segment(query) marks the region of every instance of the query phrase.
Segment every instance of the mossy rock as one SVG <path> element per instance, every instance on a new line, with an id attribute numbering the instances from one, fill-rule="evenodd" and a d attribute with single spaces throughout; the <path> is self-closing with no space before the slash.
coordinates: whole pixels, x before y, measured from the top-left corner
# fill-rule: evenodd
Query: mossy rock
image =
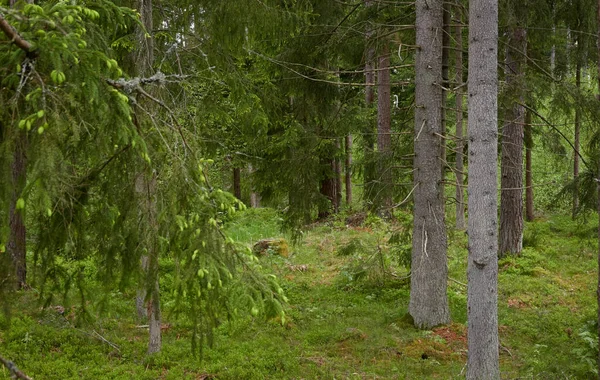
<path id="1" fill-rule="evenodd" d="M 289 257 L 289 247 L 288 243 L 285 239 L 281 238 L 274 239 L 263 239 L 257 242 L 253 246 L 253 253 L 259 256 L 274 255 L 285 257 Z"/>

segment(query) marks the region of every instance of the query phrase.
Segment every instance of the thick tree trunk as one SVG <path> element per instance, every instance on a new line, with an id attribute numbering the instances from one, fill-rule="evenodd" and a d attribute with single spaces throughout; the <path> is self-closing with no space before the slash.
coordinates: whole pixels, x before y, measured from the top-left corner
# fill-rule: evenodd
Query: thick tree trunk
<path id="1" fill-rule="evenodd" d="M 455 193 L 456 201 L 456 217 L 455 226 L 457 230 L 465 230 L 465 214 L 464 191 L 463 187 L 464 183 L 463 173 L 464 169 L 464 157 L 463 152 L 464 146 L 463 133 L 463 91 L 462 87 L 463 81 L 463 62 L 462 51 L 463 47 L 462 38 L 462 9 L 458 9 L 457 14 L 458 24 L 455 29 L 456 46 L 455 61 L 456 68 L 455 79 L 457 91 L 455 100 L 456 114 L 456 168 L 455 172 L 456 178 L 456 189 Z"/>
<path id="2" fill-rule="evenodd" d="M 468 346 L 467 379 L 500 379 L 498 346 L 497 287 L 498 268 L 497 251 L 498 243 L 497 232 L 497 104 L 498 4 L 496 0 L 471 0 L 469 6 L 469 62 L 468 85 L 469 113 L 468 117 L 469 155 L 468 208 L 469 212 L 468 225 L 468 288 L 467 292 Z"/>
<path id="3" fill-rule="evenodd" d="M 499 256 L 507 254 L 519 254 L 522 249 L 523 227 L 523 130 L 525 111 L 522 105 L 524 90 L 524 74 L 525 64 L 523 55 L 526 49 L 526 29 L 521 26 L 514 26 L 511 33 L 506 54 L 506 80 L 509 93 L 516 98 L 506 112 L 506 123 L 503 129 L 502 138 L 501 171 L 501 192 L 500 225 Z"/>
<path id="4" fill-rule="evenodd" d="M 353 138 L 351 134 L 350 134 L 345 137 L 345 183 L 346 203 L 349 207 L 352 203 L 352 156 Z"/>
<path id="5" fill-rule="evenodd" d="M 442 78 L 442 40 L 440 36 L 443 19 L 442 0 L 418 0 L 416 4 L 416 42 L 418 46 L 416 53 L 415 103 L 414 178 L 414 217 L 411 273 L 411 289 L 409 311 L 414 320 L 415 326 L 419 328 L 429 328 L 449 322 L 450 316 L 447 295 L 447 243 L 442 193 L 443 189 L 439 155 L 441 147 L 442 103 L 442 91 L 440 85 Z"/>
<path id="6" fill-rule="evenodd" d="M 532 160 L 532 154 L 533 142 L 531 120 L 531 111 L 527 110 L 526 112 L 524 130 L 525 153 L 526 151 L 525 160 L 526 175 L 525 184 L 525 197 L 526 221 L 533 221 L 535 217 L 534 212 L 534 202 L 533 183 Z"/>
<path id="7" fill-rule="evenodd" d="M 450 30 L 450 23 L 451 19 L 450 6 L 450 2 L 443 2 L 443 19 L 442 42 L 442 110 L 442 114 L 441 118 L 442 122 L 441 129 L 441 134 L 443 137 L 440 142 L 441 174 L 442 181 L 445 179 L 447 160 L 446 142 L 445 139 L 447 127 L 446 112 L 447 92 L 445 89 L 449 88 L 449 74 Z M 442 205 L 445 209 L 445 201 L 443 201 Z M 443 190 L 442 192 L 442 198 L 445 197 Z"/>
<path id="8" fill-rule="evenodd" d="M 241 199 L 242 195 L 241 190 L 241 169 L 239 168 L 233 168 L 233 192 L 234 196 L 238 199 Z"/>
<path id="9" fill-rule="evenodd" d="M 378 59 L 378 73 L 377 77 L 378 93 L 377 92 L 378 108 L 377 142 L 378 154 L 378 175 L 380 183 L 378 202 L 381 215 L 387 217 L 391 216 L 393 184 L 391 164 L 392 160 L 391 141 L 391 94 L 390 71 L 390 58 L 389 47 L 386 41 L 382 41 L 381 53 Z"/>
<path id="10" fill-rule="evenodd" d="M 574 183 L 572 211 L 572 217 L 574 220 L 579 208 L 579 173 L 580 165 L 579 161 L 580 143 L 581 115 L 581 108 L 579 104 L 575 109 L 574 153 L 573 168 L 573 179 Z M 576 67 L 576 85 L 578 93 L 581 87 L 581 59 L 579 58 L 580 52 L 578 55 Z"/>
<path id="11" fill-rule="evenodd" d="M 27 270 L 26 261 L 26 228 L 24 219 L 25 209 L 17 209 L 17 204 L 22 195 L 26 182 L 27 158 L 26 153 L 28 144 L 27 133 L 25 130 L 18 130 L 15 139 L 15 143 L 13 157 L 13 161 L 11 165 L 11 182 L 12 194 L 9 209 L 9 233 L 7 245 L 7 251 L 11 258 L 14 288 L 19 289 L 26 287 L 26 274 Z"/>

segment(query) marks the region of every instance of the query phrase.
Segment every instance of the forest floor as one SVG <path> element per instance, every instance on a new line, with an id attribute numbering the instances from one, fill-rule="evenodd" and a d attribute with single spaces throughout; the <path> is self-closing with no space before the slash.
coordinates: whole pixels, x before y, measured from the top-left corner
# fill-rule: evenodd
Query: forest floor
<path id="1" fill-rule="evenodd" d="M 449 230 L 449 271 L 448 292 L 453 323 L 429 331 L 415 330 L 408 315 L 409 285 L 408 269 L 403 266 L 410 254 L 410 238 L 402 223 L 388 224 L 375 217 L 368 217 L 361 223 L 340 217 L 307 227 L 299 244 L 291 246 L 288 258 L 270 254 L 261 258 L 266 270 L 277 275 L 289 299 L 285 322 L 249 316 L 226 322 L 217 329 L 213 347 L 205 349 L 201 360 L 191 354 L 189 334 L 169 314 L 169 299 L 164 300 L 163 352 L 146 357 L 147 330 L 137 325 L 134 315 L 133 293 L 113 293 L 111 304 L 101 313 L 92 305 L 93 321 L 77 325 L 72 318 L 78 307 L 64 309 L 58 304 L 41 309 L 34 290 L 21 292 L 12 308 L 11 328 L 0 330 L 0 355 L 13 361 L 22 370 L 35 379 L 399 379 L 451 379 L 464 377 L 466 367 L 466 272 L 467 238 L 464 232 Z M 542 217 L 526 226 L 523 254 L 500 260 L 499 291 L 499 322 L 501 371 L 505 379 L 528 378 L 542 379 L 589 378 L 594 374 L 597 339 L 595 332 L 597 264 L 596 221 L 573 222 L 565 216 Z M 235 240 L 251 245 L 259 239 L 281 237 L 275 211 L 262 209 L 243 212 L 227 226 L 228 233 Z M 1 368 L 0 378 L 9 378 L 8 370 Z M 407 224 L 411 217 L 398 215 Z"/>

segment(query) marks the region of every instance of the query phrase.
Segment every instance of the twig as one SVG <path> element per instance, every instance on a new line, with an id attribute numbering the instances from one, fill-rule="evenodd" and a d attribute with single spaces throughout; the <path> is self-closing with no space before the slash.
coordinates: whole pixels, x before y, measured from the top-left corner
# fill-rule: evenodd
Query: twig
<path id="1" fill-rule="evenodd" d="M 460 285 L 466 288 L 467 286 L 467 284 L 461 282 L 450 277 L 448 277 L 448 280 Z"/>
<path id="2" fill-rule="evenodd" d="M 27 375 L 17 368 L 17 367 L 12 361 L 8 360 L 1 356 L 0 357 L 0 362 L 8 369 L 11 374 L 11 377 L 18 379 L 27 380 L 31 380 L 33 379 L 27 376 Z"/>
<path id="3" fill-rule="evenodd" d="M 93 330 L 93 333 L 95 337 L 96 337 L 107 344 L 115 349 L 120 352 L 120 349 L 118 345 L 109 341 L 98 333 L 96 330 Z"/>

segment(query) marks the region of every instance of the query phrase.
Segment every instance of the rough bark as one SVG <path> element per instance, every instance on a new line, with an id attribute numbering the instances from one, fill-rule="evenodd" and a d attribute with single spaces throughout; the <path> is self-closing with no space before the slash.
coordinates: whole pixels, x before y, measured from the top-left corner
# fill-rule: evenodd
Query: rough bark
<path id="1" fill-rule="evenodd" d="M 447 159 L 446 143 L 445 139 L 447 127 L 446 122 L 446 112 L 445 108 L 447 99 L 447 92 L 445 89 L 449 88 L 449 69 L 450 35 L 450 23 L 451 19 L 450 6 L 450 2 L 443 2 L 443 18 L 442 41 L 442 114 L 441 118 L 442 122 L 440 134 L 445 137 L 440 140 L 441 176 L 443 180 L 445 178 Z M 445 201 L 441 204 L 445 209 Z M 444 197 L 444 193 L 442 191 L 442 197 Z"/>
<path id="2" fill-rule="evenodd" d="M 576 106 L 575 110 L 574 143 L 573 172 L 573 181 L 574 185 L 573 192 L 572 217 L 575 220 L 579 207 L 579 185 L 580 159 L 579 155 L 580 151 L 580 140 L 581 118 L 581 106 Z M 576 65 L 576 86 L 579 93 L 581 86 L 581 60 L 578 53 L 578 57 Z"/>
<path id="3" fill-rule="evenodd" d="M 411 275 L 411 289 L 409 311 L 417 328 L 429 328 L 449 322 L 450 318 L 447 295 L 447 242 L 442 201 L 443 185 L 441 175 L 440 161 L 442 112 L 442 91 L 440 85 L 442 78 L 442 41 L 441 37 L 443 12 L 441 0 L 418 0 L 416 4 L 416 42 L 418 46 L 416 53 L 415 103 L 414 178 L 414 218 Z"/>
<path id="4" fill-rule="evenodd" d="M 514 97 L 505 114 L 505 123 L 502 134 L 501 175 L 501 192 L 500 225 L 499 256 L 507 254 L 519 254 L 522 249 L 523 225 L 523 129 L 525 110 L 522 105 L 524 92 L 524 74 L 525 64 L 523 55 L 526 49 L 526 29 L 521 26 L 514 26 L 511 31 L 506 56 L 506 81 L 509 94 Z"/>
<path id="5" fill-rule="evenodd" d="M 9 234 L 6 248 L 12 262 L 13 284 L 16 289 L 20 289 L 26 287 L 26 275 L 27 271 L 26 258 L 26 228 L 24 218 L 25 209 L 17 210 L 17 203 L 22 194 L 26 183 L 27 167 L 27 158 L 26 154 L 28 143 L 27 132 L 23 130 L 18 130 L 15 139 L 15 143 L 13 155 L 13 161 L 11 165 L 11 182 L 12 194 L 9 209 Z"/>
<path id="6" fill-rule="evenodd" d="M 238 199 L 241 199 L 242 195 L 241 190 L 241 169 L 239 168 L 234 168 L 233 171 L 233 192 L 234 196 Z"/>
<path id="7" fill-rule="evenodd" d="M 526 221 L 533 221 L 535 217 L 534 212 L 534 200 L 533 183 L 532 160 L 532 154 L 533 142 L 531 120 L 531 112 L 528 108 L 526 112 L 524 130 L 525 156 L 525 166 L 526 170 L 525 183 L 525 199 Z"/>
<path id="8" fill-rule="evenodd" d="M 464 169 L 464 156 L 463 152 L 464 148 L 463 131 L 463 90 L 462 86 L 463 82 L 463 62 L 462 51 L 463 47 L 462 38 L 462 12 L 460 8 L 457 12 L 457 18 L 458 24 L 455 29 L 456 48 L 455 57 L 456 73 L 455 71 L 456 95 L 455 99 L 456 115 L 456 166 L 455 170 L 456 180 L 456 189 L 455 193 L 456 201 L 456 215 L 455 226 L 457 230 L 465 230 L 465 214 L 464 191 L 463 187 L 464 183 L 463 173 Z"/>
<path id="9" fill-rule="evenodd" d="M 389 47 L 386 41 L 382 41 L 381 52 L 378 58 L 377 93 L 378 113 L 377 136 L 378 162 L 378 174 L 380 186 L 378 193 L 378 203 L 381 215 L 389 217 L 391 212 L 393 184 L 391 165 L 392 156 L 391 145 L 391 95 L 390 72 L 390 58 Z"/>
<path id="10" fill-rule="evenodd" d="M 352 203 L 352 160 L 353 160 L 352 156 L 353 138 L 351 134 L 350 134 L 345 137 L 345 185 L 346 203 L 349 207 Z"/>
<path id="11" fill-rule="evenodd" d="M 498 242 L 497 235 L 497 89 L 498 4 L 496 0 L 471 0 L 469 7 L 469 63 L 468 86 L 469 111 L 468 120 L 469 157 L 468 205 L 469 214 L 468 223 L 468 299 L 467 303 L 468 335 L 468 346 L 467 379 L 500 379 L 498 346 L 497 287 L 498 268 L 497 253 Z"/>
<path id="12" fill-rule="evenodd" d="M 324 162 L 323 165 L 326 169 L 326 176 L 321 180 L 320 193 L 328 199 L 330 203 L 325 207 L 321 207 L 318 213 L 318 218 L 321 219 L 328 217 L 331 213 L 331 209 L 337 209 L 335 204 L 337 199 L 336 190 L 336 178 L 327 173 L 335 173 L 335 161 L 336 160 L 332 159 Z"/>

